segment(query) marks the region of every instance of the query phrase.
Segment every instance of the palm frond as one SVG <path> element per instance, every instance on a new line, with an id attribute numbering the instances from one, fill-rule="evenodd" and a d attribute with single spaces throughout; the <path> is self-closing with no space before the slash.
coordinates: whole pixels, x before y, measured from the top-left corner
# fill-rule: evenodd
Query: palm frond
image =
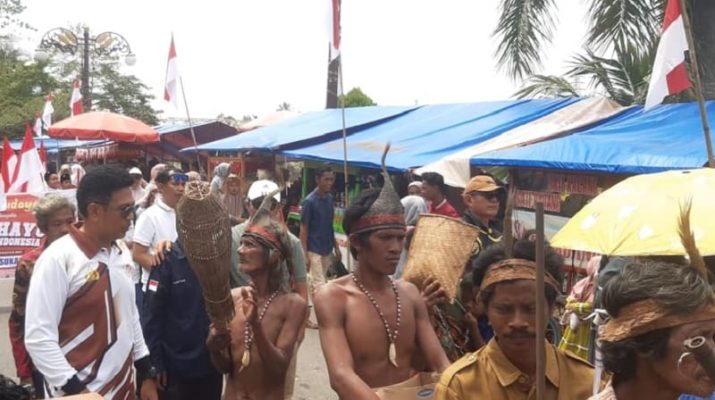
<path id="1" fill-rule="evenodd" d="M 521 98 L 556 97 L 579 97 L 580 95 L 575 86 L 564 77 L 549 75 L 537 75 L 529 77 L 525 86 L 513 95 L 516 97 Z"/>
<path id="2" fill-rule="evenodd" d="M 589 0 L 590 4 L 588 12 L 590 24 L 587 38 L 587 42 L 593 49 L 600 50 L 608 49 L 615 43 L 624 43 L 638 48 L 650 46 L 653 41 L 657 41 L 660 34 L 660 29 L 665 2 L 661 0 Z"/>
<path id="3" fill-rule="evenodd" d="M 551 41 L 554 22 L 552 15 L 555 5 L 553 0 L 501 0 L 500 7 L 501 13 L 497 27 L 493 34 L 499 41 L 496 53 L 498 67 L 503 70 L 513 79 L 518 80 L 534 73 L 533 69 L 541 63 L 543 43 Z"/>

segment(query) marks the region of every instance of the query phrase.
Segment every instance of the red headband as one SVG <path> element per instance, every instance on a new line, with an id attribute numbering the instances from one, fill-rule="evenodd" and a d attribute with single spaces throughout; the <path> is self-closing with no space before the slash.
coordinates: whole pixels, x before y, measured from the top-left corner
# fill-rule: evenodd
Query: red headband
<path id="1" fill-rule="evenodd" d="M 266 242 L 272 247 L 282 253 L 282 248 L 280 240 L 266 229 L 263 227 L 256 225 L 251 225 L 246 229 L 245 233 L 253 236 L 257 236 L 258 238 L 262 239 Z"/>

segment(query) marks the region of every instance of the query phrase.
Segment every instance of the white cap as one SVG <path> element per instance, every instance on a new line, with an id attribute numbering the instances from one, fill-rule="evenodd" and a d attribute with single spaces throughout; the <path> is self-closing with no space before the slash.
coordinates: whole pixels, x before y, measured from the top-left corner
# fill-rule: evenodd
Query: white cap
<path id="1" fill-rule="evenodd" d="M 278 189 L 278 185 L 272 181 L 268 180 L 258 180 L 253 183 L 250 187 L 247 194 L 247 198 L 251 201 L 262 196 L 265 196 Z M 280 202 L 280 191 L 273 196 L 276 201 Z"/>
<path id="2" fill-rule="evenodd" d="M 136 167 L 134 167 L 130 169 L 129 172 L 130 175 L 143 175 L 140 169 Z"/>

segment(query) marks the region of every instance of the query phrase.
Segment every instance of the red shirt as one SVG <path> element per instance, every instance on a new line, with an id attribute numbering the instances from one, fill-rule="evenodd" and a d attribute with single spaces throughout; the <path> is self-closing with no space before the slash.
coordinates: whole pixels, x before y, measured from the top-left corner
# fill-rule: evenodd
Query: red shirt
<path id="1" fill-rule="evenodd" d="M 429 209 L 429 213 L 436 214 L 458 219 L 461 218 L 459 214 L 452 205 L 448 202 L 446 198 L 435 207 L 434 203 L 430 203 Z"/>

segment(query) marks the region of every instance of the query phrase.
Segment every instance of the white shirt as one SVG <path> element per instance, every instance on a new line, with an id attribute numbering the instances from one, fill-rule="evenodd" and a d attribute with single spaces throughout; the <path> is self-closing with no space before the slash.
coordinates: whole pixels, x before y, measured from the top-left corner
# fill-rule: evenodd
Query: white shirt
<path id="1" fill-rule="evenodd" d="M 43 375 L 49 387 L 49 393 L 54 397 L 63 395 L 61 388 L 76 374 L 80 380 L 89 380 L 87 387 L 90 391 L 98 392 L 107 385 L 113 387 L 111 382 L 116 376 L 123 375 L 120 385 L 133 384 L 132 371 L 132 362 L 147 356 L 149 352 L 144 341 L 135 302 L 134 288 L 125 271 L 130 260 L 127 251 L 114 246 L 109 249 L 103 248 L 90 258 L 80 247 L 71 233 L 53 242 L 42 254 L 35 265 L 27 298 L 26 313 L 25 344 L 34 364 Z M 103 357 L 95 358 L 83 368 L 75 369 L 71 361 L 93 354 L 97 346 L 104 353 Z M 113 399 L 115 389 L 104 393 L 105 399 Z M 91 302 L 77 309 L 76 304 L 84 300 Z M 108 282 L 107 291 L 98 289 Z M 72 317 L 72 304 L 76 313 Z M 92 378 L 93 369 L 99 365 Z"/>
<path id="2" fill-rule="evenodd" d="M 163 240 L 169 240 L 173 242 L 178 238 L 176 227 L 176 221 L 175 210 L 166 205 L 160 198 L 157 198 L 154 204 L 143 212 L 137 220 L 133 235 L 133 242 L 149 248 L 150 253 L 154 255 L 154 250 L 157 244 Z M 148 280 L 150 270 L 144 270 L 140 281 L 145 285 Z"/>

